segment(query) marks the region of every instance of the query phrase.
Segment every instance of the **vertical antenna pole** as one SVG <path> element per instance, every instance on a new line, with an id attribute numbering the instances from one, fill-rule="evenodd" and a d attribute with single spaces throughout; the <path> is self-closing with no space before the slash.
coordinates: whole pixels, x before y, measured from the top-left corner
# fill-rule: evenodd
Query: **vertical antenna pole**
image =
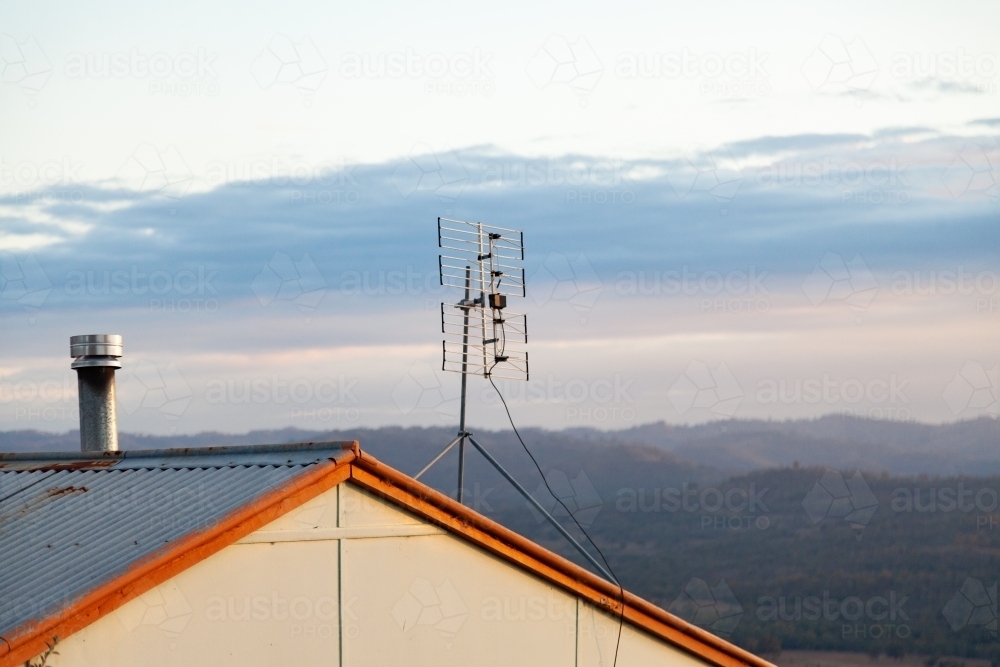
<path id="1" fill-rule="evenodd" d="M 483 234 L 483 227 L 481 222 L 477 223 L 479 255 L 480 309 L 481 325 L 484 338 L 487 330 L 486 323 L 486 293 L 485 276 Z M 489 368 L 487 358 L 487 346 L 484 344 L 482 348 L 484 374 L 489 377 Z"/>
<path id="2" fill-rule="evenodd" d="M 463 315 L 463 338 L 460 413 L 459 435 L 461 439 L 459 445 L 457 501 L 462 505 L 464 493 L 464 473 L 465 463 L 466 415 L 467 373 L 468 347 L 469 317 L 469 302 L 471 283 L 471 266 L 466 265 L 465 288 Z"/>
<path id="3" fill-rule="evenodd" d="M 494 243 L 493 236 L 489 235 L 488 249 L 489 259 L 490 281 L 490 286 L 489 290 L 491 294 L 498 292 L 498 288 L 495 283 L 496 279 L 494 263 Z M 497 343 L 498 341 L 496 317 L 491 308 L 491 313 L 492 327 L 491 332 L 493 340 L 492 346 L 494 359 L 499 355 Z M 484 302 L 483 314 L 486 311 Z"/>

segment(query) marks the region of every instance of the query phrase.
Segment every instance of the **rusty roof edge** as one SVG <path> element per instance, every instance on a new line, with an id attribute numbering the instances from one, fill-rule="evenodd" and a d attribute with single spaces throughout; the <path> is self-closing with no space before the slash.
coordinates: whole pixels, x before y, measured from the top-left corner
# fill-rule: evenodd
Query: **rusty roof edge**
<path id="1" fill-rule="evenodd" d="M 96 616 L 85 621 L 80 627 L 88 625 L 131 599 L 140 595 L 167 578 L 136 588 L 135 581 L 158 567 L 162 569 L 177 565 L 189 552 L 199 554 L 193 561 L 176 570 L 181 571 L 227 546 L 272 520 L 299 506 L 308 500 L 300 500 L 289 505 L 286 501 L 290 495 L 297 495 L 316 485 L 339 470 L 349 470 L 349 465 L 359 456 L 360 450 L 357 440 L 323 444 L 337 444 L 337 454 L 328 458 L 330 469 L 321 466 L 299 473 L 280 486 L 263 492 L 253 500 L 237 507 L 214 523 L 179 538 L 132 564 L 126 572 L 96 584 L 60 611 L 28 620 L 8 632 L 14 643 L 4 637 L 0 637 L 0 666 L 7 665 L 11 652 L 23 651 L 24 644 L 45 635 L 52 629 L 46 621 L 66 621 L 77 615 L 78 609 L 82 602 L 94 598 L 99 609 Z M 256 521 L 257 525 L 244 531 L 239 531 L 239 525 Z M 205 553 L 205 544 L 216 542 L 216 547 Z M 120 588 L 114 596 L 108 593 L 116 587 Z M 268 516 L 268 509 L 272 510 L 273 516 Z"/>
<path id="2" fill-rule="evenodd" d="M 446 513 L 463 520 L 502 541 L 514 549 L 535 559 L 624 604 L 626 608 L 638 612 L 730 657 L 739 663 L 756 667 L 776 667 L 772 663 L 671 613 L 563 557 L 447 496 L 360 450 L 352 464 L 394 485 L 399 484 L 405 492 L 429 502 Z M 450 532 L 457 532 L 468 539 L 468 534 L 451 526 L 444 525 Z M 518 564 L 544 577 L 542 573 L 522 563 Z M 633 624 L 650 631 L 650 628 L 631 620 Z"/>
<path id="3" fill-rule="evenodd" d="M 112 466 L 123 461 L 160 458 L 227 456 L 251 456 L 262 454 L 301 453 L 320 452 L 327 450 L 351 449 L 355 441 L 316 441 L 301 443 L 229 446 L 128 450 L 112 452 L 30 452 L 0 453 L 0 467 L 4 463 L 18 463 L 37 462 L 41 464 L 75 461 Z"/>
<path id="4" fill-rule="evenodd" d="M 100 461 L 109 460 L 114 461 L 123 458 L 125 452 L 119 451 L 114 452 L 20 452 L 0 453 L 0 462 L 7 461 L 56 461 L 77 460 Z"/>

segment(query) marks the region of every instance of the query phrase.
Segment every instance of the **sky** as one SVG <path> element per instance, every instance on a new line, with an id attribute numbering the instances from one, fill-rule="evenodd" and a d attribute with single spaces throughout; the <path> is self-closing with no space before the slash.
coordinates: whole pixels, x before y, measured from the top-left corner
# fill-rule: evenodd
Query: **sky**
<path id="1" fill-rule="evenodd" d="M 79 422 L 67 338 L 80 333 L 121 333 L 126 347 L 117 381 L 120 430 L 147 433 L 240 432 L 263 428 L 345 429 L 385 425 L 447 425 L 457 422 L 459 376 L 441 370 L 441 306 L 462 296 L 439 285 L 436 219 L 442 216 L 524 230 L 527 294 L 509 307 L 527 315 L 530 379 L 498 381 L 518 425 L 615 429 L 661 420 L 681 424 L 732 418 L 791 419 L 836 414 L 937 423 L 997 415 L 1000 302 L 1000 58 L 994 34 L 1000 8 L 992 3 L 829 3 L 824 9 L 799 3 L 506 3 L 489 7 L 455 3 L 175 3 L 151 5 L 0 2 L 0 429 L 72 430 Z M 476 376 L 469 383 L 469 424 L 500 429 L 507 420 L 492 386 Z"/>

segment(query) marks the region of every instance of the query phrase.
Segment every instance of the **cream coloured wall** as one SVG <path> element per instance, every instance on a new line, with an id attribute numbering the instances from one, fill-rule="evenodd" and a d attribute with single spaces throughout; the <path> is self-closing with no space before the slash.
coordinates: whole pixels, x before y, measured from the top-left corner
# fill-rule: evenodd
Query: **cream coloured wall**
<path id="1" fill-rule="evenodd" d="M 558 588 L 346 482 L 193 567 L 60 642 L 49 664 L 55 667 L 156 667 L 300 665 L 358 667 L 380 665 L 478 665 L 611 666 L 619 622 Z M 704 663 L 626 623 L 617 664 L 622 667 L 664 664 L 679 667 L 698 667 Z"/>

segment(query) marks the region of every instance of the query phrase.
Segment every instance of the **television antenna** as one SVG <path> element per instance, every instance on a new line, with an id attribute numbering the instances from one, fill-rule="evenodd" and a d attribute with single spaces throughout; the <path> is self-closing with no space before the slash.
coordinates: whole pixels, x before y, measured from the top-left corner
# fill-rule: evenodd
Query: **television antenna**
<path id="1" fill-rule="evenodd" d="M 457 436 L 413 477 L 417 480 L 458 444 L 459 450 L 457 500 L 463 504 L 466 440 L 600 572 L 611 581 L 616 580 L 494 457 L 477 442 L 466 426 L 467 381 L 470 375 L 528 381 L 529 377 L 526 315 L 506 312 L 508 297 L 525 297 L 525 285 L 523 232 L 484 224 L 438 217 L 439 272 L 441 286 L 463 289 L 465 297 L 455 303 L 441 303 L 442 370 L 461 373 L 460 417 Z"/>

